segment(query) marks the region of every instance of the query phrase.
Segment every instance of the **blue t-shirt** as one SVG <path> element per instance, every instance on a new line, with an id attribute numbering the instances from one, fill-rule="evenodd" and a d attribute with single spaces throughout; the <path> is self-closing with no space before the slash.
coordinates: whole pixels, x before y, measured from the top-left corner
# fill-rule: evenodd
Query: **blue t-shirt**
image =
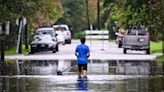
<path id="1" fill-rule="evenodd" d="M 76 51 L 78 54 L 77 59 L 78 57 L 78 64 L 87 64 L 88 62 L 87 54 L 90 52 L 89 49 L 89 47 L 88 46 L 84 44 L 81 44 L 76 47 Z"/>

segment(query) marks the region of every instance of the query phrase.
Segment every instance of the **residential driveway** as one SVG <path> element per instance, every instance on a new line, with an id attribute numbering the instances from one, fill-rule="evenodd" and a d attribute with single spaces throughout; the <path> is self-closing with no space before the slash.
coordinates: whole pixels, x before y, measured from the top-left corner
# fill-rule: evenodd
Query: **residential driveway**
<path id="1" fill-rule="evenodd" d="M 147 55 L 146 56 L 145 51 L 132 51 L 128 50 L 127 53 L 128 54 L 123 54 L 123 49 L 118 47 L 115 43 L 116 42 L 104 41 L 87 41 L 86 44 L 90 47 L 91 53 L 91 55 L 89 59 L 96 60 L 154 60 L 156 57 L 156 55 L 150 54 L 152 55 Z M 22 55 L 24 54 L 18 55 L 6 55 L 5 58 L 14 59 L 18 59 L 35 60 L 75 60 L 77 59 L 75 55 L 74 56 L 76 46 L 81 43 L 80 42 L 79 40 L 74 40 L 73 39 L 72 44 L 60 45 L 59 48 L 59 52 L 54 53 L 48 52 L 41 52 L 33 54 L 27 55 Z"/>

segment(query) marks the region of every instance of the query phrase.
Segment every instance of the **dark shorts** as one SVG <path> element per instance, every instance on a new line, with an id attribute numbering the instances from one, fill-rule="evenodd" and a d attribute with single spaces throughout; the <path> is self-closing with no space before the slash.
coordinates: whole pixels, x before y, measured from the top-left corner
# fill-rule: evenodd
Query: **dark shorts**
<path id="1" fill-rule="evenodd" d="M 82 70 L 86 70 L 87 72 L 87 64 L 78 64 L 78 69 L 81 73 Z"/>

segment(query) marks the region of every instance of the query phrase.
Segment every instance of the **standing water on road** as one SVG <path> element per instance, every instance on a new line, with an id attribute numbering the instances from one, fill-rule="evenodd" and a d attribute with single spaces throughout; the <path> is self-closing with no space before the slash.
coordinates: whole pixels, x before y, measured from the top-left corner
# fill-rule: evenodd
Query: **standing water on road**
<path id="1" fill-rule="evenodd" d="M 85 91 L 92 92 L 164 92 L 164 63 L 158 63 L 154 61 L 133 61 L 127 60 L 129 61 L 121 60 L 108 60 L 103 61 L 101 60 L 90 60 L 90 62 L 88 65 L 88 80 L 79 80 L 77 75 L 76 72 L 77 66 L 75 63 L 74 65 L 70 67 L 71 64 L 76 62 L 77 61 L 69 60 L 30 60 L 27 61 L 23 60 L 16 60 L 16 62 L 1 62 L 0 65 L 0 92 L 54 92 L 58 91 L 58 92 L 62 91 L 62 92 L 66 91 L 73 92 Z M 62 74 L 64 75 L 57 75 L 57 70 L 63 71 Z"/>

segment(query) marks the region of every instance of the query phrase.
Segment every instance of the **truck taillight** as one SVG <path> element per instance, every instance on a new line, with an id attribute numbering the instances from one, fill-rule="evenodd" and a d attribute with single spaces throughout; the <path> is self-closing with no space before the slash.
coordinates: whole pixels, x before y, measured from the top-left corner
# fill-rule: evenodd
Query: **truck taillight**
<path id="1" fill-rule="evenodd" d="M 148 36 L 150 36 L 150 33 L 147 33 Z"/>

